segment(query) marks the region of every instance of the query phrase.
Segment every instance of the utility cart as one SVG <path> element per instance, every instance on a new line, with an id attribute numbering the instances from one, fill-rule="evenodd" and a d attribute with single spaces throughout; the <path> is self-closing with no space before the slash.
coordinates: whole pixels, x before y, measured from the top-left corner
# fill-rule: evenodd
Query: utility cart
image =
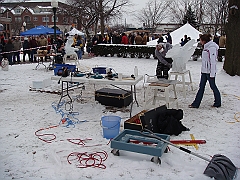
<path id="1" fill-rule="evenodd" d="M 134 130 L 130 130 L 126 129 L 123 131 L 111 141 L 111 146 L 109 147 L 113 148 L 111 152 L 112 153 L 116 156 L 120 156 L 119 150 L 123 150 L 128 151 L 145 154 L 152 155 L 151 161 L 158 164 L 162 164 L 160 158 L 164 152 L 167 152 L 167 146 L 168 144 L 159 140 L 158 139 L 144 136 L 144 133 L 147 133 Z M 165 134 L 154 134 L 161 138 L 165 140 L 170 141 L 170 136 Z"/>

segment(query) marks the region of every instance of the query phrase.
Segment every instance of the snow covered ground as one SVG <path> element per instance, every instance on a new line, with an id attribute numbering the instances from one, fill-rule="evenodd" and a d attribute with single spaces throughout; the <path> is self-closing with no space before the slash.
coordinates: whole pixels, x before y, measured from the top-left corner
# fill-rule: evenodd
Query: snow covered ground
<path id="1" fill-rule="evenodd" d="M 38 70 L 34 70 L 36 64 L 22 64 L 9 67 L 9 71 L 0 71 L 0 99 L 1 103 L 0 110 L 1 114 L 0 123 L 0 179 L 5 180 L 11 179 L 38 180 L 71 180 L 84 179 L 101 180 L 126 179 L 176 180 L 206 180 L 211 179 L 203 174 L 208 162 L 183 152 L 176 148 L 169 146 L 170 151 L 162 155 L 160 165 L 150 162 L 151 156 L 125 151 L 120 151 L 120 156 L 114 156 L 111 152 L 109 140 L 103 138 L 100 122 L 102 116 L 113 114 L 122 118 L 120 131 L 123 131 L 123 122 L 129 118 L 129 112 L 111 112 L 94 100 L 94 90 L 106 87 L 102 85 L 91 85 L 85 84 L 86 88 L 83 92 L 81 101 L 75 98 L 73 105 L 74 111 L 79 113 L 76 118 L 86 121 L 67 128 L 60 123 L 61 115 L 55 111 L 51 104 L 58 102 L 60 96 L 56 94 L 32 91 L 28 91 L 33 81 L 41 81 L 53 77 L 53 71 L 46 72 L 42 65 Z M 208 143 L 199 145 L 198 151 L 192 146 L 187 147 L 192 151 L 210 159 L 215 154 L 223 154 L 232 160 L 236 166 L 240 168 L 240 125 L 239 120 L 240 94 L 239 88 L 240 76 L 231 77 L 222 70 L 223 62 L 217 62 L 218 69 L 216 83 L 221 93 L 222 99 L 222 108 L 211 108 L 213 101 L 213 93 L 207 83 L 203 100 L 199 109 L 189 109 L 188 105 L 192 102 L 197 92 L 200 76 L 201 58 L 197 61 L 188 61 L 187 67 L 191 72 L 194 85 L 194 91 L 188 90 L 186 100 L 181 91 L 177 91 L 180 108 L 184 110 L 184 117 L 182 123 L 191 130 L 183 132 L 178 136 L 171 136 L 171 139 L 191 139 L 189 134 L 193 134 L 196 139 L 204 139 Z M 154 76 L 157 61 L 153 59 L 123 58 L 110 57 L 97 57 L 80 61 L 81 70 L 87 71 L 96 66 L 105 66 L 114 68 L 117 72 L 129 75 L 133 74 L 134 66 L 138 66 L 139 75 L 149 74 Z M 68 155 L 73 152 L 85 153 L 103 152 L 107 152 L 107 159 L 101 163 L 106 166 L 106 170 L 96 167 L 78 168 L 73 164 L 69 164 L 67 160 Z M 143 86 L 143 80 L 137 86 L 137 96 L 140 106 L 133 105 L 133 115 L 143 110 L 144 91 Z M 37 130 L 37 134 L 47 133 L 49 139 L 56 138 L 50 143 L 42 142 L 35 134 Z M 86 139 L 87 137 L 93 140 L 85 140 L 85 146 L 72 143 L 67 139 Z M 56 81 L 52 81 L 52 85 L 45 90 L 60 90 L 60 84 Z M 80 95 L 81 91 L 77 89 L 71 92 L 72 98 Z M 62 109 L 66 112 L 64 105 Z M 236 178 L 240 179 L 240 175 Z"/>

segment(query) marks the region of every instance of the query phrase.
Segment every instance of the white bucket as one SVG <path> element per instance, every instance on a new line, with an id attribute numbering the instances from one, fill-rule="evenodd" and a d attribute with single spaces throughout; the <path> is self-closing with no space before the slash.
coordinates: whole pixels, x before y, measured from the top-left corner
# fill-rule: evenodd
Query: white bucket
<path id="1" fill-rule="evenodd" d="M 2 70 L 4 71 L 8 71 L 9 69 L 9 61 L 7 59 L 3 59 L 1 63 Z"/>

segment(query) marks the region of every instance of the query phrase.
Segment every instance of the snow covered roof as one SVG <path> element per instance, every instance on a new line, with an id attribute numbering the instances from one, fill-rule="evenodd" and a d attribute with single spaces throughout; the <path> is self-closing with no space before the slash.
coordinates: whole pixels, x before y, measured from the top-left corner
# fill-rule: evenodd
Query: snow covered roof
<path id="1" fill-rule="evenodd" d="M 0 9 L 1 7 L 1 11 L 5 11 L 7 9 L 5 7 L 1 6 Z"/>
<path id="2" fill-rule="evenodd" d="M 35 14 L 34 10 L 31 8 L 26 8 L 31 12 L 29 13 Z"/>
<path id="3" fill-rule="evenodd" d="M 52 7 L 50 6 L 38 6 L 40 5 L 36 6 L 41 9 L 43 8 L 46 9 L 52 9 Z"/>

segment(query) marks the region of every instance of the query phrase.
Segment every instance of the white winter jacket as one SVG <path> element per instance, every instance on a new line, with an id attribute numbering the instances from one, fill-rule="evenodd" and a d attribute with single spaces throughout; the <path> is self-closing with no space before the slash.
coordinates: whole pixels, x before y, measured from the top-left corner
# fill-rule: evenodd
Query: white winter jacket
<path id="1" fill-rule="evenodd" d="M 204 46 L 204 48 L 202 52 L 202 63 L 201 72 L 204 73 L 210 74 L 210 77 L 215 77 L 216 75 L 216 65 L 217 61 L 218 53 L 219 46 L 214 42 L 212 41 L 208 41 Z"/>

